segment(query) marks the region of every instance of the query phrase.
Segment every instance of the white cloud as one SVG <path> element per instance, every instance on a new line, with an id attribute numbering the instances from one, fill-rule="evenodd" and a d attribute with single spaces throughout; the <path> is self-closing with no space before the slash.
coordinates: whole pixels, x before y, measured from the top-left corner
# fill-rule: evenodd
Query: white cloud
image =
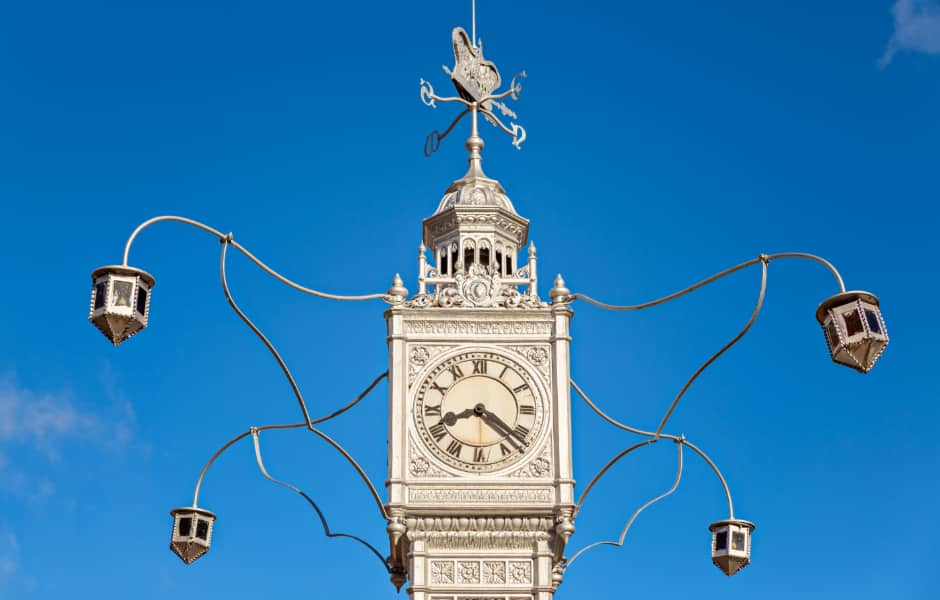
<path id="1" fill-rule="evenodd" d="M 940 0 L 896 0 L 892 8 L 895 28 L 891 39 L 883 55 L 879 61 L 881 67 L 887 66 L 899 51 L 919 52 L 931 55 L 940 55 Z"/>
<path id="2" fill-rule="evenodd" d="M 82 438 L 99 429 L 101 425 L 100 419 L 90 412 L 85 412 L 75 407 L 68 393 L 56 394 L 38 394 L 30 390 L 19 387 L 9 378 L 4 378 L 0 383 L 0 441 L 27 443 L 45 451 L 53 458 L 56 454 L 56 448 L 61 441 L 68 438 Z"/>
<path id="3" fill-rule="evenodd" d="M 77 443 L 96 446 L 112 452 L 122 451 L 133 441 L 135 419 L 130 403 L 124 398 L 115 379 L 107 373 L 102 373 L 101 396 L 109 400 L 105 404 L 96 403 L 93 410 L 75 402 L 70 392 L 41 393 L 20 386 L 12 375 L 0 376 L 0 492 L 34 501 L 41 501 L 56 495 L 55 470 L 47 470 L 33 459 L 37 454 L 52 463 L 60 462 L 60 449 Z"/>

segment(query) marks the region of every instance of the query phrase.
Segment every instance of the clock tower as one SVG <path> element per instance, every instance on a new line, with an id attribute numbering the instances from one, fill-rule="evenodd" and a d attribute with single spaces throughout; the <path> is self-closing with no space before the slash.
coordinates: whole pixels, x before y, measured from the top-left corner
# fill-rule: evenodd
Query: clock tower
<path id="1" fill-rule="evenodd" d="M 482 142 L 476 127 L 477 112 L 486 112 L 487 90 L 463 101 L 473 113 L 472 133 L 466 144 L 470 154 L 468 172 L 447 189 L 435 212 L 423 221 L 423 238 L 418 257 L 418 290 L 415 296 L 386 310 L 389 356 L 389 410 L 387 508 L 390 518 L 391 563 L 398 585 L 408 581 L 407 591 L 414 600 L 549 600 L 562 579 L 555 570 L 572 530 L 573 497 L 569 384 L 570 308 L 563 302 L 567 293 L 559 276 L 547 302 L 538 295 L 536 248 L 528 242 L 529 221 L 518 214 L 500 183 L 482 173 Z M 457 44 L 468 36 L 460 28 L 454 31 L 456 65 L 452 77 L 461 70 Z M 425 82 L 422 97 L 442 101 Z"/>

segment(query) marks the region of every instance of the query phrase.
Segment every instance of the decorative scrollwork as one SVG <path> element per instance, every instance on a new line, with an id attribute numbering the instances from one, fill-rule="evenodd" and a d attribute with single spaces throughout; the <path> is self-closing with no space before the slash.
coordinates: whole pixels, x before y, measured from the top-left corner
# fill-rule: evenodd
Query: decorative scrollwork
<path id="1" fill-rule="evenodd" d="M 511 81 L 510 86 L 511 96 L 513 100 L 518 100 L 522 90 L 522 85 L 516 80 L 527 77 L 526 71 L 524 70 L 514 76 Z"/>
<path id="2" fill-rule="evenodd" d="M 432 296 L 425 294 L 421 294 L 413 297 L 411 300 L 404 303 L 404 306 L 408 308 L 424 308 L 428 307 L 432 305 Z"/>
<path id="3" fill-rule="evenodd" d="M 446 288 L 438 295 L 437 302 L 443 308 L 448 308 L 463 305 L 463 299 L 456 288 Z"/>
<path id="4" fill-rule="evenodd" d="M 511 125 L 513 138 L 512 145 L 518 149 L 521 149 L 521 145 L 525 140 L 527 136 L 525 129 L 521 126 L 513 122 L 509 124 Z"/>
<path id="5" fill-rule="evenodd" d="M 492 103 L 493 106 L 498 109 L 501 114 L 510 118 L 514 119 L 518 118 L 517 114 L 513 111 L 505 104 L 501 102 L 493 100 Z"/>
<path id="6" fill-rule="evenodd" d="M 433 108 L 436 108 L 435 98 L 436 96 L 431 83 L 422 78 L 420 81 L 420 95 L 422 103 Z"/>

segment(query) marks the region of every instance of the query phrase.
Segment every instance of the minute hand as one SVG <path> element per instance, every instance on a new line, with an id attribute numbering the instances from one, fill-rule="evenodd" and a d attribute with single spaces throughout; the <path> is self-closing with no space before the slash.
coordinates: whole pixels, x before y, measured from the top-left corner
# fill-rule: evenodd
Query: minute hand
<path id="1" fill-rule="evenodd" d="M 482 415 L 483 421 L 495 429 L 500 429 L 510 442 L 519 447 L 519 445 L 511 439 L 515 438 L 524 446 L 528 445 L 524 438 L 520 437 L 519 433 L 514 430 L 499 417 L 493 413 L 487 410 L 485 410 Z"/>

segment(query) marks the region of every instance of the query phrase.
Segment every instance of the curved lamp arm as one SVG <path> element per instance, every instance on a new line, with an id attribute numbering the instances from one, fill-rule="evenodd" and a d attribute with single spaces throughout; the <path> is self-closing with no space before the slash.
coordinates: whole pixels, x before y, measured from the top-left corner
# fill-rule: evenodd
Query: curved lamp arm
<path id="1" fill-rule="evenodd" d="M 725 478 L 713 460 L 709 458 L 705 452 L 690 442 L 683 436 L 677 436 L 669 434 L 661 433 L 659 437 L 673 440 L 693 450 L 710 466 L 721 484 L 727 500 L 730 521 L 734 519 L 733 501 L 730 489 Z M 642 436 L 656 438 L 657 433 L 641 430 L 621 423 L 612 418 L 599 408 L 572 379 L 570 383 L 580 397 L 597 415 L 610 424 L 619 429 Z M 627 454 L 626 450 L 612 462 L 618 460 Z M 611 467 L 611 463 L 603 469 L 604 473 Z M 585 492 L 579 502 L 579 507 L 584 498 Z M 646 443 L 653 442 L 649 439 Z M 592 481 L 591 486 L 596 482 Z M 646 444 L 637 444 L 641 446 Z"/>
<path id="2" fill-rule="evenodd" d="M 678 454 L 678 463 L 676 475 L 672 486 L 664 493 L 648 501 L 636 510 L 625 525 L 617 541 L 599 541 L 584 547 L 562 563 L 560 567 L 562 572 L 566 571 L 575 561 L 579 556 L 596 547 L 605 545 L 609 546 L 622 547 L 627 534 L 638 516 L 647 508 L 674 493 L 680 484 L 683 468 L 683 442 L 680 438 L 677 442 Z M 654 443 L 654 439 L 636 445 L 625 451 L 607 465 L 597 477 L 599 477 L 617 461 L 633 449 L 643 445 Z M 597 478 L 595 478 L 584 493 L 578 503 L 577 510 L 590 488 L 596 482 Z"/>
<path id="3" fill-rule="evenodd" d="M 703 371 L 735 344 L 750 330 L 760 313 L 765 296 L 766 290 L 768 261 L 761 261 L 762 273 L 760 289 L 756 305 L 749 319 L 741 331 L 731 340 L 715 353 L 696 370 L 683 386 L 666 412 L 655 433 L 654 440 L 659 438 L 664 427 L 684 394 Z"/>
<path id="4" fill-rule="evenodd" d="M 756 258 L 744 262 L 724 270 L 695 284 L 677 292 L 649 302 L 633 305 L 616 305 L 600 302 L 584 294 L 576 293 L 569 296 L 566 301 L 571 302 L 579 299 L 606 310 L 621 311 L 635 311 L 659 305 L 681 297 L 726 276 L 753 265 L 760 263 L 768 264 L 773 260 L 789 258 L 794 258 L 810 260 L 822 264 L 833 274 L 842 292 L 847 291 L 844 282 L 840 274 L 833 264 L 823 258 L 812 254 L 791 252 L 793 253 L 762 254 Z"/>
<path id="5" fill-rule="evenodd" d="M 582 504 L 593 488 L 604 475 L 618 462 L 623 458 L 635 450 L 655 443 L 656 439 L 649 439 L 633 445 L 619 453 L 612 459 L 595 475 L 582 493 L 576 504 L 571 517 L 573 521 L 580 512 Z"/>
<path id="6" fill-rule="evenodd" d="M 304 498 L 316 512 L 324 530 L 324 534 L 329 538 L 347 538 L 358 542 L 367 548 L 379 559 L 386 571 L 390 570 L 389 566 L 383 556 L 375 547 L 359 537 L 354 535 L 343 533 L 336 533 L 332 532 L 323 513 L 316 503 L 305 493 L 298 488 L 290 484 L 274 478 L 268 473 L 263 462 L 261 454 L 259 436 L 259 428 L 252 427 L 250 431 L 253 439 L 255 455 L 257 464 L 263 476 L 272 482 L 295 492 Z"/>
<path id="7" fill-rule="evenodd" d="M 198 506 L 198 499 L 202 483 L 213 463 L 232 445 L 256 431 L 295 429 L 308 426 L 308 422 L 302 422 L 291 424 L 276 424 L 250 428 L 227 442 L 215 452 L 207 462 L 198 476 L 194 491 L 193 506 Z M 364 481 L 378 505 L 383 517 L 387 519 L 386 512 L 376 489 L 363 470 L 358 464 L 340 445 L 317 429 L 312 427 L 313 432 L 329 443 L 347 459 Z M 356 398 L 346 405 L 326 416 L 310 421 L 311 424 L 318 424 L 339 416 L 354 407 L 366 397 L 378 383 L 388 375 L 387 370 L 379 376 Z"/>
<path id="8" fill-rule="evenodd" d="M 212 234 L 222 241 L 226 240 L 260 268 L 279 281 L 301 292 L 320 298 L 343 301 L 358 301 L 380 299 L 388 301 L 388 294 L 346 295 L 338 295 L 322 292 L 300 285 L 278 273 L 256 257 L 244 247 L 232 239 L 231 234 L 224 234 L 218 230 L 197 221 L 183 217 L 170 215 L 165 215 L 152 218 L 140 224 L 132 233 L 126 243 L 123 256 L 123 266 L 128 266 L 129 253 L 132 245 L 138 235 L 145 229 L 156 223 L 167 221 L 179 222 L 190 225 Z"/>

